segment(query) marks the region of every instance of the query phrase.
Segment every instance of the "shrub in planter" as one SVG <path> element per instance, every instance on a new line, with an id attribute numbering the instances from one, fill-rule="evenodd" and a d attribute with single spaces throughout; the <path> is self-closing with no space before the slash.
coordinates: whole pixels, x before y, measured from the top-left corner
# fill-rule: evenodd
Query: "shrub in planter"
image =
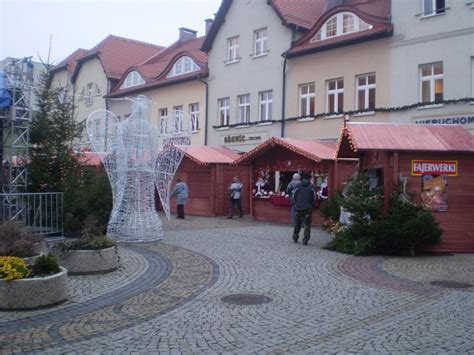
<path id="1" fill-rule="evenodd" d="M 67 268 L 70 274 L 78 274 L 101 273 L 112 271 L 118 268 L 119 261 L 119 257 L 115 241 L 103 234 L 101 225 L 94 217 L 90 216 L 86 220 L 79 239 L 58 244 L 54 249 L 61 265 Z"/>
<path id="2" fill-rule="evenodd" d="M 18 223 L 8 221 L 0 224 L 0 255 L 5 256 L 31 257 L 39 254 L 38 242 L 42 240 L 38 237 L 29 233 Z"/>
<path id="3" fill-rule="evenodd" d="M 56 258 L 53 254 L 49 253 L 47 255 L 43 255 L 36 259 L 36 260 L 31 268 L 34 275 L 39 276 L 46 276 L 54 274 L 60 272 L 60 268 L 58 262 Z"/>
<path id="4" fill-rule="evenodd" d="M 4 279 L 4 280 L 8 281 L 26 278 L 30 275 L 30 271 L 27 263 L 22 258 L 13 256 L 0 256 L 0 279 Z"/>

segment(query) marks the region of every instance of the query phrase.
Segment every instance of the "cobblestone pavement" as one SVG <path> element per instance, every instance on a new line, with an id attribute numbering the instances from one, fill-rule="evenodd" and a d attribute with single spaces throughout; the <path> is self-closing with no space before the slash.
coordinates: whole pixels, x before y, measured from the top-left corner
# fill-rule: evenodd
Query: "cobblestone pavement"
<path id="1" fill-rule="evenodd" d="M 69 301 L 53 308 L 21 312 L 0 312 L 0 348 L 2 352 L 85 353 L 233 353 L 474 353 L 474 287 L 458 289 L 436 286 L 430 282 L 444 280 L 474 284 L 474 254 L 409 257 L 353 257 L 320 249 L 329 237 L 320 230 L 313 230 L 309 245 L 294 244 L 291 239 L 291 228 L 287 225 L 258 223 L 249 220 L 191 217 L 183 221 L 165 222 L 166 237 L 161 243 L 120 246 L 122 267 L 109 275 L 71 276 Z M 268 304 L 242 306 L 223 303 L 221 297 L 238 293 L 262 294 L 273 299 Z"/>

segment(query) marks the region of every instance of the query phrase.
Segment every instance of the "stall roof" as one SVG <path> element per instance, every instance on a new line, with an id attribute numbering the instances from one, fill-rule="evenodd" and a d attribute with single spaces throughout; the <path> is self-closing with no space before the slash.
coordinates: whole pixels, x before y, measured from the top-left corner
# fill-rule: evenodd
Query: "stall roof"
<path id="1" fill-rule="evenodd" d="M 196 163 L 202 165 L 206 165 L 215 163 L 220 164 L 232 164 L 240 155 L 234 151 L 228 148 L 223 147 L 209 146 L 180 146 L 179 148 L 185 151 L 185 155 L 190 159 Z"/>
<path id="2" fill-rule="evenodd" d="M 378 123 L 365 123 L 361 122 L 355 123 L 350 122 L 346 124 L 342 131 L 338 144 L 337 153 L 338 158 L 354 157 L 358 151 L 378 150 L 399 151 L 468 152 L 474 152 L 474 137 L 460 125 L 432 125 L 410 124 Z"/>
<path id="3" fill-rule="evenodd" d="M 276 146 L 280 146 L 303 156 L 314 161 L 319 162 L 322 160 L 333 160 L 337 145 L 335 141 L 328 141 L 308 140 L 288 138 L 279 138 L 273 137 L 241 156 L 234 162 L 237 164 L 245 161 L 249 161 L 254 159 Z"/>

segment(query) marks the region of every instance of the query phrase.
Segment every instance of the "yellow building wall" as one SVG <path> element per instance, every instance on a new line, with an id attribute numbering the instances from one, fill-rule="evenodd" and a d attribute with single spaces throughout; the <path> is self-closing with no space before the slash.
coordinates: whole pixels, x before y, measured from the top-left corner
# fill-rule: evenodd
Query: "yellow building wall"
<path id="1" fill-rule="evenodd" d="M 299 85 L 309 83 L 315 83 L 315 114 L 327 112 L 327 81 L 333 79 L 344 78 L 344 111 L 356 110 L 356 76 L 363 74 L 376 73 L 376 107 L 390 107 L 390 39 L 382 39 L 354 45 L 289 59 L 288 64 L 286 98 L 286 117 L 296 117 L 300 115 L 299 108 Z M 312 120 L 308 119 L 285 123 L 285 137 L 308 139 L 323 139 L 338 138 L 343 122 L 343 116 L 331 117 L 326 116 Z M 351 121 L 388 122 L 390 117 L 385 113 L 377 113 L 349 117 Z"/>

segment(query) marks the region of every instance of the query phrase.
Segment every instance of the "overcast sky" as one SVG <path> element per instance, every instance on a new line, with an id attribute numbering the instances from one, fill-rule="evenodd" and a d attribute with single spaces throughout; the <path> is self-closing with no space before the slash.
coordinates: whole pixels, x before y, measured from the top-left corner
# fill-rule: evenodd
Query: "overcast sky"
<path id="1" fill-rule="evenodd" d="M 178 28 L 185 27 L 197 30 L 199 36 L 204 34 L 204 19 L 213 18 L 219 7 L 221 0 L 33 0 L 0 0 L 0 58 L 32 56 L 38 61 L 38 54 L 45 61 L 48 55 L 49 41 L 52 34 L 51 61 L 54 65 L 78 48 L 90 49 L 107 35 L 112 34 L 166 46 L 178 39 Z"/>

